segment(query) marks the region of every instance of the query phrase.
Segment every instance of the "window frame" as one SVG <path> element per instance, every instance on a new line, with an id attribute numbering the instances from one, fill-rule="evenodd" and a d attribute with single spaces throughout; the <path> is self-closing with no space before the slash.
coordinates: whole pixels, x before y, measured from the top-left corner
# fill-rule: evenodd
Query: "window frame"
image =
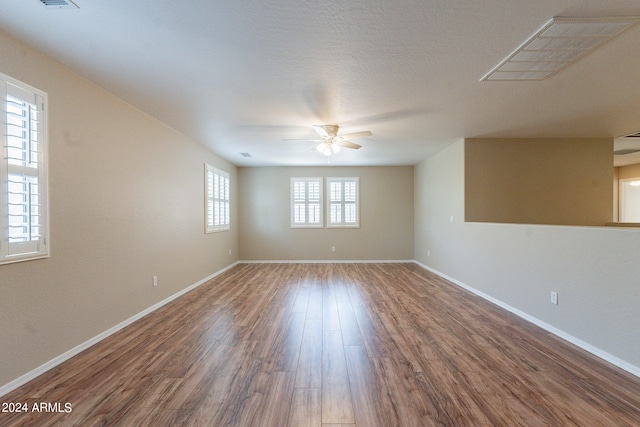
<path id="1" fill-rule="evenodd" d="M 206 234 L 230 230 L 230 175 L 231 174 L 206 163 L 204 165 L 205 172 L 204 176 L 205 184 L 205 232 Z M 216 193 L 216 177 L 219 184 Z M 221 193 L 221 197 L 215 195 Z"/>
<path id="2" fill-rule="evenodd" d="M 323 209 L 323 177 L 290 177 L 290 228 L 324 228 Z M 318 183 L 318 198 L 309 198 L 309 183 Z M 296 183 L 304 183 L 305 189 L 305 194 L 304 198 L 296 197 Z M 296 208 L 303 205 L 304 209 L 305 218 L 304 222 L 296 221 Z M 311 205 L 317 205 L 317 210 L 313 213 L 318 217 L 317 221 L 309 222 Z"/>
<path id="3" fill-rule="evenodd" d="M 0 206 L 0 265 L 50 257 L 48 149 L 48 94 L 40 90 L 4 74 L 0 73 L 0 88 L 2 127 L 0 134 Z M 17 235 L 11 236 L 11 227 L 11 216 L 22 216 L 27 219 L 21 225 L 28 235 L 27 240 L 19 242 L 11 242 Z M 21 195 L 15 191 L 22 186 L 22 200 L 18 205 L 10 199 L 13 195 L 17 200 Z M 20 120 L 23 124 L 19 126 L 22 136 L 10 131 L 9 127 L 15 128 Z M 20 209 L 15 207 L 12 214 L 11 206 L 19 206 L 23 205 L 22 213 L 15 214 Z M 26 116 L 19 116 L 14 110 L 24 110 Z M 23 152 L 22 160 L 13 156 L 21 151 Z M 22 181 L 15 181 L 16 176 L 22 176 Z M 18 146 L 16 142 L 22 142 L 22 148 Z M 36 239 L 32 233 L 37 233 Z M 10 102 L 14 108 L 9 107 Z"/>
<path id="4" fill-rule="evenodd" d="M 326 215 L 327 219 L 327 228 L 360 228 L 360 194 L 359 177 L 326 177 L 327 185 L 327 211 Z M 346 182 L 355 184 L 355 200 L 346 200 L 345 187 Z M 351 222 L 347 222 L 345 213 L 349 205 L 355 208 L 355 221 Z M 341 183 L 340 196 L 340 200 L 334 200 L 332 190 L 332 183 Z M 340 222 L 332 220 L 332 210 L 335 206 L 340 208 Z"/>

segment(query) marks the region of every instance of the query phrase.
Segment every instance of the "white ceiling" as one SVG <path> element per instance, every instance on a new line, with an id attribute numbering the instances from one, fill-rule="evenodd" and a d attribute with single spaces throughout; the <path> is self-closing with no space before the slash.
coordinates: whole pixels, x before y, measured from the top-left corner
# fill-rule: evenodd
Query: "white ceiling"
<path id="1" fill-rule="evenodd" d="M 238 165 L 327 165 L 327 158 L 312 150 L 312 142 L 282 142 L 285 138 L 315 138 L 311 124 L 340 124 L 342 133 L 370 130 L 374 136 L 356 141 L 363 146 L 360 150 L 344 150 L 329 159 L 332 165 L 411 165 L 451 142 L 467 137 L 615 137 L 640 131 L 640 23 L 550 78 L 542 81 L 480 82 L 480 78 L 554 16 L 595 16 L 640 15 L 639 0 L 329 0 L 320 1 L 304 0 L 76 0 L 78 10 L 50 10 L 36 0 L 1 0 L 0 5 L 0 29 L 38 49 L 83 76 Z"/>

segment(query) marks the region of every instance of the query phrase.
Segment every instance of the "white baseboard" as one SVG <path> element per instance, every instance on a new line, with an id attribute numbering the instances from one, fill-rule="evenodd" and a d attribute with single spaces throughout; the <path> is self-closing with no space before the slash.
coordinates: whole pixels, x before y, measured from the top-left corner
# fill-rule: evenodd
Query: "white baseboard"
<path id="1" fill-rule="evenodd" d="M 302 264 L 325 263 L 391 263 L 414 263 L 414 260 L 241 260 L 237 263 L 244 264 L 272 263 L 295 264 L 295 263 Z"/>
<path id="2" fill-rule="evenodd" d="M 203 284 L 240 263 L 236 261 L 228 266 L 195 283 L 146 309 L 92 338 L 60 355 L 16 379 L 0 387 L 0 397 L 14 390 L 35 378 L 99 342 L 150 313 Z"/>
<path id="3" fill-rule="evenodd" d="M 413 261 L 418 265 L 427 270 L 480 297 L 491 302 L 500 307 L 545 330 L 567 341 L 598 357 L 640 378 L 640 368 L 573 336 L 524 312 L 459 281 L 443 273 L 417 261 Z"/>

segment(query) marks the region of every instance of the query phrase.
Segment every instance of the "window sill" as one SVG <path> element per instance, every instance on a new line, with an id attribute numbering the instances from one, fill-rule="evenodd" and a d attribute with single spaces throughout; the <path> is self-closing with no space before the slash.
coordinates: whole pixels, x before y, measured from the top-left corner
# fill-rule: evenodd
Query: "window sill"
<path id="1" fill-rule="evenodd" d="M 50 255 L 47 251 L 46 253 L 42 253 L 22 255 L 8 256 L 0 259 L 0 265 L 3 265 L 16 263 L 36 260 L 40 259 L 49 258 Z"/>

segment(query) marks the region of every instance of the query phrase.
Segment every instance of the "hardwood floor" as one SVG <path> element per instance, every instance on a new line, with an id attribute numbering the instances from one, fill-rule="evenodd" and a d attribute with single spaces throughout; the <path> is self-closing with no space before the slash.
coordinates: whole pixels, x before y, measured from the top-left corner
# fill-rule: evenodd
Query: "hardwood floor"
<path id="1" fill-rule="evenodd" d="M 126 328 L 0 399 L 0 403 L 25 402 L 31 412 L 33 404 L 60 403 L 61 412 L 0 413 L 1 426 L 35 425 L 94 426 L 312 426 L 317 427 L 470 426 L 640 426 L 640 380 L 412 264 L 242 264 L 234 268 Z M 64 403 L 71 403 L 71 412 L 64 412 Z"/>

